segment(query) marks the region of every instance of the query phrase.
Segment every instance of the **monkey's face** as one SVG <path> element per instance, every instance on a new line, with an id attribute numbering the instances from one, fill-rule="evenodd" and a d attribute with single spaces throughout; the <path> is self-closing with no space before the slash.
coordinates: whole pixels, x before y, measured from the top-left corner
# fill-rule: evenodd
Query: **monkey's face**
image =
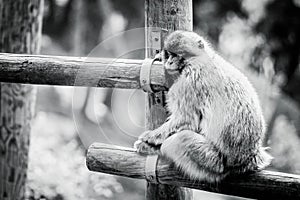
<path id="1" fill-rule="evenodd" d="M 162 60 L 164 64 L 166 70 L 170 73 L 172 73 L 181 72 L 181 71 L 184 67 L 185 64 L 184 59 L 184 58 L 166 50 L 164 50 L 162 54 Z"/>

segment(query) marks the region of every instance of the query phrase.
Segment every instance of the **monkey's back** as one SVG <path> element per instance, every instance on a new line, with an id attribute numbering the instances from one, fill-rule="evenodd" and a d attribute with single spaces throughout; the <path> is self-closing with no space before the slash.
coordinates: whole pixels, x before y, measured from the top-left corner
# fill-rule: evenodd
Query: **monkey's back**
<path id="1" fill-rule="evenodd" d="M 253 87 L 246 77 L 237 69 L 217 55 L 214 59 L 207 58 L 203 59 L 203 56 L 196 57 L 190 60 L 190 69 L 187 78 L 195 82 L 190 84 L 195 86 L 195 95 L 198 96 L 198 106 L 196 109 L 200 110 L 203 116 L 200 124 L 200 128 L 202 132 L 215 146 L 226 159 L 226 165 L 230 167 L 235 167 L 241 171 L 253 170 L 261 166 L 266 165 L 269 159 L 265 158 L 265 153 L 261 148 L 261 141 L 265 132 L 265 122 L 262 113 L 257 95 Z M 245 167 L 238 167 L 243 164 Z"/>

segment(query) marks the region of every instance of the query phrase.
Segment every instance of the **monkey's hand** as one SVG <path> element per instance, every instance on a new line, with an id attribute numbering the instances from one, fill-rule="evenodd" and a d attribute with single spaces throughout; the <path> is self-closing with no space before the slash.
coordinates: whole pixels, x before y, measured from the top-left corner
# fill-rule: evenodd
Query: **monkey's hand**
<path id="1" fill-rule="evenodd" d="M 154 146 L 160 146 L 166 139 L 170 134 L 168 132 L 164 131 L 160 128 L 150 131 L 146 131 L 139 137 L 139 141 L 140 140 Z"/>
<path id="2" fill-rule="evenodd" d="M 145 131 L 145 132 L 140 135 L 138 140 L 135 142 L 134 146 L 137 150 L 139 153 L 154 154 L 160 154 L 160 147 L 165 140 L 172 134 L 172 126 L 170 126 L 170 121 L 167 121 L 167 122 L 163 124 L 158 128 L 154 130 Z"/>
<path id="3" fill-rule="evenodd" d="M 134 148 L 136 149 L 138 153 L 151 155 L 156 154 L 160 154 L 160 146 L 154 146 L 140 140 L 137 140 L 134 144 Z"/>

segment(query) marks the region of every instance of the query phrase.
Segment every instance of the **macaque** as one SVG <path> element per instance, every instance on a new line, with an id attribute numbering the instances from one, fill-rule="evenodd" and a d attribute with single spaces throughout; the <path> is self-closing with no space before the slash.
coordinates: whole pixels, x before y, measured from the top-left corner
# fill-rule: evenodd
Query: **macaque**
<path id="1" fill-rule="evenodd" d="M 265 133 L 265 122 L 257 95 L 253 87 L 246 77 L 236 68 L 217 54 L 205 39 L 194 32 L 182 31 L 175 31 L 166 38 L 163 51 L 162 58 L 166 71 L 170 73 L 179 73 L 178 77 L 170 88 L 167 95 L 167 108 L 170 114 L 166 122 L 156 129 L 144 132 L 135 143 L 135 147 L 139 153 L 156 153 L 166 157 L 173 161 L 178 168 L 192 179 L 214 183 L 220 181 L 230 174 L 239 174 L 262 169 L 270 164 L 272 157 L 266 152 L 266 148 L 262 147 L 262 140 Z"/>

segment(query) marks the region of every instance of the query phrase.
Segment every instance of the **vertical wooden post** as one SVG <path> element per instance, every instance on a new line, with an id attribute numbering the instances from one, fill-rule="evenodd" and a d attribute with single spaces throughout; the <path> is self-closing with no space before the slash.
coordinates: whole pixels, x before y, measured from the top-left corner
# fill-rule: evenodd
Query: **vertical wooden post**
<path id="1" fill-rule="evenodd" d="M 32 86 L 17 84 L 0 83 L 0 88 L 0 199 L 13 200 L 25 199 L 25 186 L 27 170 L 30 129 L 30 122 L 32 118 L 35 105 L 35 90 Z M 39 51 L 41 35 L 42 17 L 43 0 L 0 0 L 0 52 L 15 53 L 32 53 L 37 54 Z M 22 67 L 30 66 L 31 62 L 23 62 Z"/>
<path id="2" fill-rule="evenodd" d="M 192 30 L 192 0 L 145 0 L 145 10 L 146 42 L 146 57 L 153 58 L 157 52 L 159 52 L 165 37 L 167 34 L 175 30 Z M 146 123 L 147 129 L 153 130 L 165 122 L 167 115 L 165 107 L 165 92 L 159 92 L 154 94 L 148 94 L 146 106 Z M 172 199 L 181 200 L 185 200 L 192 199 L 192 193 L 189 189 L 166 185 L 156 184 L 152 184 L 148 182 L 147 185 L 147 189 L 146 198 L 149 200 L 159 199 L 160 200 L 164 199 L 168 200 Z"/>

